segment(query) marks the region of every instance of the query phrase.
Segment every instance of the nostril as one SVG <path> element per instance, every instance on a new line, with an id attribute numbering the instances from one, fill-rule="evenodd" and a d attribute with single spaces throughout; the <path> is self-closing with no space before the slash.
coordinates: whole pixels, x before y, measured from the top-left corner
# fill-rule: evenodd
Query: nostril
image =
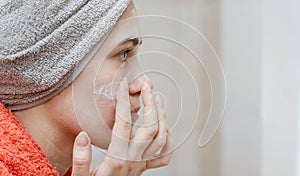
<path id="1" fill-rule="evenodd" d="M 129 84 L 129 90 L 130 94 L 137 94 L 141 92 L 141 90 L 145 84 L 145 83 L 149 86 L 152 91 L 154 87 L 152 80 L 148 78 L 148 77 L 144 75 L 141 75 L 138 77 Z"/>

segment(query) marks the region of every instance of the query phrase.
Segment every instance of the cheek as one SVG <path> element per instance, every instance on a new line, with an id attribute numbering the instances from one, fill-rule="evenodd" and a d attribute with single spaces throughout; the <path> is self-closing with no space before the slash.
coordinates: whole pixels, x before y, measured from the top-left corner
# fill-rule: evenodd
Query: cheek
<path id="1" fill-rule="evenodd" d="M 123 77 L 124 77 L 125 71 L 124 67 L 119 64 L 121 63 L 108 62 L 104 62 L 101 66 L 97 74 L 94 84 L 94 97 L 97 105 L 98 111 L 99 111 L 101 115 L 103 120 L 111 130 L 113 126 L 115 121 L 115 102 L 116 104 L 115 98 L 118 87 L 118 84 Z M 102 90 L 106 90 L 104 92 L 100 91 Z M 104 93 L 107 92 L 109 93 Z"/>
<path id="2" fill-rule="evenodd" d="M 45 105 L 55 120 L 56 125 L 59 126 L 67 132 L 68 132 L 73 135 L 74 135 L 78 134 L 81 130 L 81 129 L 76 118 L 76 114 L 74 110 L 71 87 L 68 87 L 62 92 L 47 102 Z"/>
<path id="3" fill-rule="evenodd" d="M 115 108 L 112 102 L 111 104 L 111 101 L 108 101 L 106 104 L 102 104 L 98 106 L 101 114 L 103 118 L 104 121 L 109 128 L 112 129 L 113 126 L 115 122 Z"/>
<path id="4" fill-rule="evenodd" d="M 107 126 L 108 126 L 111 130 L 113 126 L 115 121 L 115 105 L 112 101 L 101 97 L 97 97 L 96 100 L 97 100 L 97 104 L 99 111 L 100 112 L 103 119 Z"/>
<path id="5" fill-rule="evenodd" d="M 114 100 L 111 100 L 100 94 L 96 93 L 94 94 L 95 98 L 98 109 L 104 121 L 109 128 L 112 129 L 115 119 L 115 104 Z M 95 82 L 95 91 L 99 90 L 112 82 L 114 78 L 115 77 L 111 74 L 105 73 L 107 74 L 100 74 L 100 76 L 98 76 L 102 79 L 96 79 Z"/>
<path id="6" fill-rule="evenodd" d="M 104 72 L 102 73 L 98 73 L 95 80 L 94 85 L 95 85 L 95 89 L 97 89 L 112 82 L 114 78 L 114 75 L 110 73 Z"/>

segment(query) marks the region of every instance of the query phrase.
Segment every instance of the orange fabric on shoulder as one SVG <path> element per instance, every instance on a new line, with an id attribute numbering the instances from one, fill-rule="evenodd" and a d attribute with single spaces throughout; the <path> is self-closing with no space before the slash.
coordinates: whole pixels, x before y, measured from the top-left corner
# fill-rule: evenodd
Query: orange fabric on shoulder
<path id="1" fill-rule="evenodd" d="M 57 171 L 51 164 L 47 159 L 45 155 L 42 151 L 40 147 L 33 139 L 27 131 L 21 124 L 13 114 L 0 102 L 0 175 L 36 175 L 55 176 L 59 175 Z"/>

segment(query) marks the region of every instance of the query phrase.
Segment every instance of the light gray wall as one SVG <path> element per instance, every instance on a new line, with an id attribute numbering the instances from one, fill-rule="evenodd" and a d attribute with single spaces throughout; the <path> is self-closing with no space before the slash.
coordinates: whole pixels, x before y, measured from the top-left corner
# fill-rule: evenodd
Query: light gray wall
<path id="1" fill-rule="evenodd" d="M 216 134 L 209 144 L 202 148 L 198 145 L 200 135 L 208 118 L 212 97 L 210 78 L 204 67 L 214 58 L 203 39 L 199 38 L 191 28 L 173 20 L 164 21 L 165 18 L 149 18 L 141 21 L 141 28 L 142 34 L 153 34 L 176 40 L 194 51 L 197 55 L 201 56 L 204 66 L 194 60 L 192 55 L 181 47 L 167 40 L 151 39 L 146 39 L 140 55 L 142 65 L 145 70 L 160 70 L 175 79 L 183 93 L 179 96 L 186 97 L 181 101 L 178 97 L 176 86 L 159 74 L 149 74 L 156 84 L 155 90 L 163 93 L 168 101 L 167 106 L 168 121 L 172 130 L 177 146 L 173 159 L 168 167 L 148 171 L 143 175 L 167 175 L 214 176 L 299 176 L 300 156 L 299 148 L 300 86 L 300 52 L 299 48 L 300 34 L 299 12 L 300 1 L 294 0 L 253 0 L 249 1 L 245 0 L 152 0 L 150 1 L 135 1 L 140 15 L 153 15 L 168 16 L 191 25 L 207 39 L 220 57 L 224 68 L 227 86 L 227 104 L 223 122 Z M 195 98 L 190 78 L 195 78 L 200 98 Z M 181 102 L 184 106 L 180 117 L 178 116 Z M 194 117 L 200 100 L 199 116 Z M 101 152 L 96 152 L 93 158 L 101 158 Z M 220 86 L 216 90 L 225 91 L 224 87 Z M 149 51 L 159 51 L 160 53 L 149 53 Z M 191 72 L 189 76 L 184 68 Z M 216 94 L 217 98 L 223 94 Z M 207 67 L 210 71 L 215 69 Z M 216 71 L 220 71 L 216 65 Z"/>
<path id="2" fill-rule="evenodd" d="M 263 165 L 262 176 L 279 176 L 283 175 L 296 176 L 300 176 L 299 167 L 299 158 L 297 158 L 299 151 L 299 121 L 300 117 L 299 108 L 300 76 L 300 19 L 299 21 L 300 13 L 299 9 L 300 5 L 300 1 L 292 0 L 287 1 L 283 0 L 265 0 L 263 4 L 263 30 L 262 45 L 263 51 L 262 55 L 263 63 L 262 97 L 263 131 Z"/>
<path id="3" fill-rule="evenodd" d="M 224 66 L 227 84 L 227 95 L 228 99 L 223 124 L 221 131 L 221 140 L 220 145 L 221 155 L 220 159 L 221 165 L 221 176 L 257 176 L 261 175 L 261 143 L 262 135 L 261 112 L 261 86 L 262 64 L 261 56 L 262 52 L 261 35 L 262 26 L 261 21 L 261 8 L 262 2 L 259 0 L 246 1 L 246 0 L 224 0 L 220 2 L 221 4 L 221 56 Z"/>
<path id="4" fill-rule="evenodd" d="M 140 56 L 143 68 L 147 70 L 149 68 L 159 70 L 170 75 L 179 85 L 183 92 L 181 96 L 173 89 L 174 85 L 159 80 L 159 75 L 151 77 L 156 85 L 156 91 L 163 91 L 163 87 L 167 89 L 168 105 L 167 113 L 175 142 L 178 146 L 175 151 L 172 161 L 169 166 L 162 168 L 146 172 L 145 175 L 185 175 L 195 176 L 200 175 L 218 176 L 220 167 L 219 160 L 219 134 L 218 132 L 208 145 L 202 148 L 199 147 L 198 142 L 206 120 L 207 120 L 211 103 L 211 89 L 208 75 L 204 67 L 210 71 L 215 70 L 214 66 L 208 66 L 204 63 L 211 63 L 210 59 L 216 59 L 212 54 L 212 50 L 208 48 L 208 44 L 197 32 L 201 33 L 207 39 L 219 55 L 219 46 L 219 17 L 220 13 L 218 1 L 214 0 L 154 0 L 150 1 L 135 1 L 139 15 L 156 15 L 161 16 L 161 23 L 159 18 L 145 20 L 141 19 L 141 34 L 152 34 L 169 38 L 185 45 L 199 56 L 204 65 L 200 63 L 182 47 L 165 40 L 145 40 L 144 46 L 141 48 L 141 52 L 148 51 L 161 51 L 168 53 L 174 57 L 173 60 L 163 55 L 150 55 Z M 182 103 L 183 107 L 180 118 L 178 112 L 175 104 Z M 199 91 L 193 89 L 193 85 L 189 82 L 191 78 L 195 79 L 196 85 Z M 180 103 L 175 97 L 180 96 L 184 99 Z M 184 66 L 190 71 L 191 75 L 185 73 Z M 164 16 L 172 17 L 176 19 L 165 20 Z M 195 98 L 197 91 L 200 95 L 199 99 Z M 199 109 L 199 116 L 195 113 Z M 183 23 L 186 23 L 192 26 L 183 25 Z"/>

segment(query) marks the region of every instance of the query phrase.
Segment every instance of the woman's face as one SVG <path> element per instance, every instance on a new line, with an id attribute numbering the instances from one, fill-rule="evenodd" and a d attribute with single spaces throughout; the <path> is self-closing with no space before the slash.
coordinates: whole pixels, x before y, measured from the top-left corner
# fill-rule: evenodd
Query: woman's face
<path id="1" fill-rule="evenodd" d="M 86 131 L 95 145 L 102 148 L 107 148 L 111 137 L 111 130 L 114 124 L 115 116 L 115 91 L 117 90 L 118 84 L 125 76 L 129 83 L 129 92 L 133 122 L 137 117 L 137 112 L 140 108 L 139 98 L 141 90 L 145 83 L 145 82 L 152 87 L 152 82 L 144 75 L 141 72 L 140 66 L 136 56 L 138 48 L 141 43 L 141 38 L 137 37 L 139 36 L 138 20 L 134 18 L 136 13 L 132 2 L 121 17 L 119 21 L 99 49 L 91 61 L 76 80 L 73 83 L 69 91 L 68 95 L 63 97 L 68 97 L 63 104 L 65 114 L 63 115 L 71 118 L 67 122 L 67 127 L 77 133 L 82 130 Z M 70 111 L 65 109 L 73 109 Z"/>

